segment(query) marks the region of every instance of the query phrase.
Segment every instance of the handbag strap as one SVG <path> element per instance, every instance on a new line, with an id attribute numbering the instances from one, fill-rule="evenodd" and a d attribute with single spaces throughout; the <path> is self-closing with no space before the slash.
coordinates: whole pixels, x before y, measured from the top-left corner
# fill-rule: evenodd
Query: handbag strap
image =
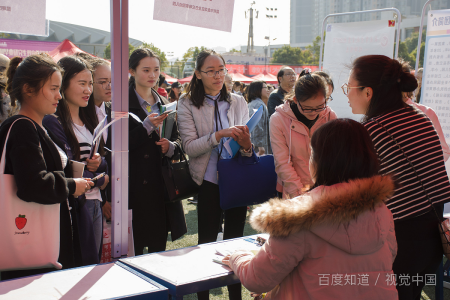
<path id="1" fill-rule="evenodd" d="M 439 221 L 441 223 L 441 219 L 438 214 L 435 207 L 428 194 L 428 193 L 424 187 L 423 183 L 418 174 L 415 168 L 403 149 L 397 141 L 389 131 L 379 122 L 374 118 L 372 120 L 377 124 L 383 128 L 385 132 L 389 135 L 392 140 L 397 146 L 400 150 L 408 162 L 419 182 L 426 196 L 428 201 L 433 209 Z"/>
<path id="2" fill-rule="evenodd" d="M 23 119 L 27 120 L 31 122 L 35 128 L 37 131 L 37 129 L 34 123 L 28 118 L 18 118 L 12 123 L 9 129 L 6 137 L 5 142 L 3 149 L 2 156 L 0 162 L 0 172 L 4 172 L 1 174 L 5 174 L 5 169 L 6 165 L 5 160 L 6 152 L 7 140 L 8 142 L 10 132 L 14 124 L 18 121 Z M 39 146 L 40 148 L 40 144 L 39 142 Z"/>

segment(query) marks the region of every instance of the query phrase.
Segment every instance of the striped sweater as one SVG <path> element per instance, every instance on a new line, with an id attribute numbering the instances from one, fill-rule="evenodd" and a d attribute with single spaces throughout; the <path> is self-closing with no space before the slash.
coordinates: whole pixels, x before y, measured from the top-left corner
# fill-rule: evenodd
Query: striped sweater
<path id="1" fill-rule="evenodd" d="M 410 106 L 370 119 L 363 124 L 369 132 L 380 160 L 380 174 L 393 174 L 398 181 L 400 187 L 396 189 L 394 194 L 387 204 L 392 213 L 395 220 L 408 219 L 422 215 L 433 210 L 425 193 L 411 166 L 398 147 L 382 127 L 374 121 L 374 119 L 383 125 L 397 141 L 414 166 L 432 202 L 442 204 L 450 201 L 450 185 L 444 162 L 443 153 L 439 138 L 431 122 L 426 115 Z"/>

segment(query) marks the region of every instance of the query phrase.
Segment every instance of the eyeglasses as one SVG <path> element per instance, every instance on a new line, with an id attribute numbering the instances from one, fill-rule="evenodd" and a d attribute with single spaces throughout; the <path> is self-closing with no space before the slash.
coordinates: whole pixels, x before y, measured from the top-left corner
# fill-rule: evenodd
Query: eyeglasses
<path id="1" fill-rule="evenodd" d="M 346 95 L 347 97 L 349 90 L 349 89 L 354 88 L 365 88 L 365 86 L 360 86 L 354 87 L 348 86 L 348 83 L 344 83 L 341 87 L 343 91 L 344 95 Z"/>
<path id="2" fill-rule="evenodd" d="M 97 81 L 99 82 L 95 82 L 93 83 L 99 84 L 103 87 L 102 88 L 106 90 L 108 87 L 108 85 L 111 89 L 111 81 Z"/>
<path id="3" fill-rule="evenodd" d="M 270 87 L 266 86 L 261 87 L 264 89 L 270 89 L 268 88 Z"/>
<path id="4" fill-rule="evenodd" d="M 282 76 L 291 77 L 295 77 L 296 75 L 296 73 L 286 73 Z"/>
<path id="5" fill-rule="evenodd" d="M 298 103 L 299 106 L 304 113 L 308 113 L 319 112 L 324 111 L 327 107 L 327 102 L 325 102 L 324 105 L 324 107 L 315 109 L 305 109 L 300 105 L 302 104 Z"/>
<path id="6" fill-rule="evenodd" d="M 332 96 L 328 96 L 330 97 L 326 98 L 327 103 L 328 102 L 333 101 L 333 100 Z"/>
<path id="7" fill-rule="evenodd" d="M 217 73 L 220 77 L 224 77 L 228 72 L 228 70 L 226 69 L 222 69 L 218 71 L 211 70 L 204 72 L 206 71 L 201 71 L 200 69 L 200 71 L 206 74 L 208 78 L 209 77 L 216 77 Z"/>

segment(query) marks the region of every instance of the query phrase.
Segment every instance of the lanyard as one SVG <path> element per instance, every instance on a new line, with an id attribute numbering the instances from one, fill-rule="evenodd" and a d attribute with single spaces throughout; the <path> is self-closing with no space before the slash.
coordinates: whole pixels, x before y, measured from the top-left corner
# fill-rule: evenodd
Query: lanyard
<path id="1" fill-rule="evenodd" d="M 213 101 L 214 101 L 215 110 L 214 111 L 215 120 L 216 128 L 216 132 L 220 131 L 219 130 L 219 122 L 220 124 L 221 129 L 224 129 L 221 120 L 221 118 L 218 106 L 219 98 L 220 100 L 221 93 L 220 93 L 215 97 L 216 99 L 208 95 L 206 95 L 207 98 Z M 222 138 L 219 143 L 220 149 L 218 159 L 219 161 L 223 150 L 223 143 Z"/>

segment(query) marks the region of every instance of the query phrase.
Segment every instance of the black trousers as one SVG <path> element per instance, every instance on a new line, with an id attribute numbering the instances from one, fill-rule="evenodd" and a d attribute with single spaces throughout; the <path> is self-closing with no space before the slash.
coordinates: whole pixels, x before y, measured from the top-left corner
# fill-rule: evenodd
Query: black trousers
<path id="1" fill-rule="evenodd" d="M 197 207 L 198 219 L 198 244 L 210 243 L 216 241 L 219 227 L 222 219 L 222 211 L 220 207 L 220 198 L 219 187 L 218 185 L 204 180 L 199 190 Z M 223 236 L 224 240 L 231 239 L 243 236 L 244 229 L 247 211 L 247 207 L 239 207 L 224 211 L 224 231 Z M 241 300 L 241 284 L 239 283 L 228 286 L 229 295 L 229 299 L 236 300 Z M 199 300 L 209 299 L 209 291 L 205 291 L 197 293 Z"/>
<path id="2" fill-rule="evenodd" d="M 421 216 L 404 221 L 398 221 L 394 224 L 398 247 L 397 255 L 393 265 L 393 271 L 396 275 L 399 300 L 420 300 L 422 290 L 425 284 L 426 275 L 434 276 L 443 258 L 443 249 L 438 228 L 438 220 L 436 215 L 433 211 Z M 442 216 L 442 212 L 438 210 L 439 215 Z M 413 276 L 417 279 L 413 282 Z M 424 280 L 417 280 L 419 278 Z"/>

